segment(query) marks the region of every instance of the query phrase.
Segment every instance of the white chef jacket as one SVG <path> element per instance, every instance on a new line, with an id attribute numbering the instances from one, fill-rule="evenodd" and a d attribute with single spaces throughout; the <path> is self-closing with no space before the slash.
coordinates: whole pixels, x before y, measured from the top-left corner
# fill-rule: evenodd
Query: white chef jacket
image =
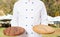
<path id="1" fill-rule="evenodd" d="M 23 35 L 19 37 L 41 37 L 41 35 L 36 33 L 36 32 L 33 31 L 32 28 L 34 26 L 39 24 L 48 25 L 48 20 L 47 20 L 47 12 L 46 12 L 46 9 L 44 3 L 41 1 L 40 0 L 20 0 L 20 1 L 18 1 L 15 4 L 13 9 L 13 17 L 11 22 L 11 26 L 19 26 L 19 27 L 22 27 L 25 28 L 26 31 L 26 33 Z M 25 36 L 24 36 L 25 35 Z"/>

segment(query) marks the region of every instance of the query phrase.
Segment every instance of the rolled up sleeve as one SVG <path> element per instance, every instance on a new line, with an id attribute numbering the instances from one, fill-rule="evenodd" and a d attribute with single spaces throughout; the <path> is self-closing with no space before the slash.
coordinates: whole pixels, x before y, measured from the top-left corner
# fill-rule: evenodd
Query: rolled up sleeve
<path id="1" fill-rule="evenodd" d="M 12 16 L 11 26 L 18 26 L 18 13 L 17 8 L 17 4 L 15 4 L 13 10 L 13 18 Z"/>
<path id="2" fill-rule="evenodd" d="M 44 25 L 48 25 L 48 18 L 47 15 L 48 17 L 47 13 L 46 8 L 43 2 L 42 1 L 42 5 L 41 14 L 41 24 Z"/>

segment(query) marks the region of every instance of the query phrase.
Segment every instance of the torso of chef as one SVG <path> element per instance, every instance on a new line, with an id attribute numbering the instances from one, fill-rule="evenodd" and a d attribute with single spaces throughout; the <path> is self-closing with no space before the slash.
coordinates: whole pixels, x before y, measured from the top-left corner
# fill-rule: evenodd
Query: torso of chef
<path id="1" fill-rule="evenodd" d="M 40 36 L 42 35 L 38 34 L 32 30 L 32 27 L 39 24 L 48 25 L 47 20 L 47 14 L 45 6 L 43 2 L 39 0 L 19 0 L 21 1 L 17 1 L 14 6 L 13 13 L 13 17 L 11 22 L 11 26 L 17 26 L 25 28 L 26 32 L 22 35 L 19 37 L 42 37 Z"/>

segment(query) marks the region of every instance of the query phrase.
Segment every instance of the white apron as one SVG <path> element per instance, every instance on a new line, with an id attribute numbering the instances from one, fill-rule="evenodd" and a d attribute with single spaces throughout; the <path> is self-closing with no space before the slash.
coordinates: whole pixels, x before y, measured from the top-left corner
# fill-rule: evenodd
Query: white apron
<path id="1" fill-rule="evenodd" d="M 40 36 L 42 35 L 38 34 L 32 30 L 32 27 L 35 25 L 41 24 L 48 25 L 47 20 L 47 14 L 44 3 L 42 1 L 36 0 L 29 0 L 31 1 L 27 0 L 19 0 L 21 1 L 17 1 L 14 6 L 13 13 L 13 17 L 11 22 L 11 26 L 17 26 L 25 28 L 26 32 L 22 35 L 19 37 L 42 37 Z"/>

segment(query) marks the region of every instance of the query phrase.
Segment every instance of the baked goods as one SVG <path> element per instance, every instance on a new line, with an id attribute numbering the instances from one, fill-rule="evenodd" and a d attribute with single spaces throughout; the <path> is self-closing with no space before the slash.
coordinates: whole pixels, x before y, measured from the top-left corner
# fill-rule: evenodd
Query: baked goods
<path id="1" fill-rule="evenodd" d="M 25 29 L 21 27 L 8 27 L 10 28 L 6 28 L 3 32 L 5 35 L 12 36 L 17 36 L 23 34 L 25 31 Z"/>
<path id="2" fill-rule="evenodd" d="M 55 31 L 52 27 L 44 25 L 37 25 L 33 26 L 33 31 L 34 31 L 40 34 L 49 34 L 55 32 Z"/>

